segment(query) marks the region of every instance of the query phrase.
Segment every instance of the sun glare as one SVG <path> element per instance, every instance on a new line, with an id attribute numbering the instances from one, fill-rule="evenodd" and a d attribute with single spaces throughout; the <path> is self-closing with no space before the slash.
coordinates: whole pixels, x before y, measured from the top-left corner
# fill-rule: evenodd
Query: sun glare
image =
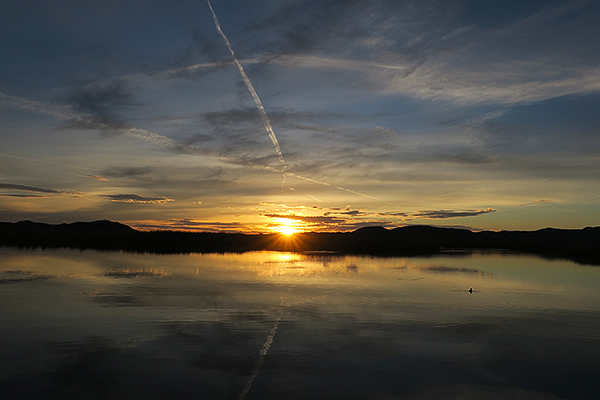
<path id="1" fill-rule="evenodd" d="M 284 235 L 288 236 L 292 235 L 298 231 L 293 227 L 289 226 L 283 226 L 282 228 L 281 226 L 280 232 Z"/>

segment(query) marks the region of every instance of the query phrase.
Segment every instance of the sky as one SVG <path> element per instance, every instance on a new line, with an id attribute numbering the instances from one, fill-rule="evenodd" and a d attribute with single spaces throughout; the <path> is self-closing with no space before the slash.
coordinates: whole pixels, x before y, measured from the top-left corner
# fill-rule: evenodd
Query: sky
<path id="1" fill-rule="evenodd" d="M 592 0 L 465 1 L 417 0 L 243 0 L 183 1 L 25 1 L 0 2 L 0 187 L 0 221 L 32 221 L 55 223 L 109 219 L 141 229 L 177 229 L 197 231 L 277 232 L 291 227 L 299 231 L 349 231 L 365 226 L 431 225 L 496 230 L 533 230 L 547 227 L 576 228 L 600 225 L 600 2 Z"/>

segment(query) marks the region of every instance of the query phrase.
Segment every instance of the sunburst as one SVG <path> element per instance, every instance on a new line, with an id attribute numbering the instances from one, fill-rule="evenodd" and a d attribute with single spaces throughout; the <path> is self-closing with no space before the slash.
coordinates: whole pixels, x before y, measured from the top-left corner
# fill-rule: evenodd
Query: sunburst
<path id="1" fill-rule="evenodd" d="M 290 226 L 282 226 L 280 229 L 281 234 L 288 236 L 290 236 L 296 233 L 297 231 L 294 227 Z"/>

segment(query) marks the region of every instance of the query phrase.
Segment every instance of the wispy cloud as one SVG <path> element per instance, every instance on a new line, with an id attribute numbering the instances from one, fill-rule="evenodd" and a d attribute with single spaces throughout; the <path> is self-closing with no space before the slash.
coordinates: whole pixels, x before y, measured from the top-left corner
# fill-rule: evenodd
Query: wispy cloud
<path id="1" fill-rule="evenodd" d="M 277 209 L 278 210 L 289 210 L 293 209 L 308 210 L 322 210 L 322 208 L 315 206 L 296 205 L 292 205 L 281 203 L 274 203 L 265 201 L 258 204 L 261 206 L 268 207 L 272 209 L 273 208 Z"/>
<path id="2" fill-rule="evenodd" d="M 490 213 L 497 212 L 497 210 L 490 208 L 475 210 L 429 210 L 409 212 L 398 211 L 382 212 L 373 212 L 366 209 L 354 209 L 350 206 L 343 208 L 306 207 L 264 202 L 259 204 L 265 208 L 257 211 L 263 211 L 262 216 L 272 219 L 285 220 L 303 227 L 318 230 L 334 229 L 339 230 L 351 230 L 359 227 L 380 225 L 391 227 L 400 226 L 407 222 L 422 219 L 430 219 L 435 220 L 474 217 Z M 264 212 L 266 208 L 273 212 Z"/>
<path id="3" fill-rule="evenodd" d="M 100 195 L 100 197 L 104 198 L 113 202 L 126 203 L 151 204 L 161 204 L 175 201 L 173 199 L 162 197 L 147 197 L 135 194 L 114 194 L 112 195 Z"/>
<path id="4" fill-rule="evenodd" d="M 18 97 L 8 95 L 0 92 L 0 106 L 7 107 L 11 107 L 33 111 L 39 113 L 49 115 L 64 120 L 68 120 L 78 118 L 79 114 L 69 107 L 53 103 L 42 102 L 34 101 Z"/>
<path id="5" fill-rule="evenodd" d="M 67 192 L 65 192 L 54 189 L 45 188 L 22 185 L 5 183 L 0 183 L 0 189 L 20 191 L 26 191 L 43 193 L 56 194 L 63 194 Z"/>
<path id="6" fill-rule="evenodd" d="M 213 232 L 231 231 L 236 232 L 244 231 L 248 228 L 247 225 L 234 222 L 227 223 L 198 221 L 186 218 L 180 218 L 178 219 L 162 219 L 139 222 L 135 221 L 128 222 L 128 225 L 140 230 L 181 230 L 190 231 Z"/>
<path id="7" fill-rule="evenodd" d="M 105 117 L 107 120 L 109 116 L 126 107 L 131 105 L 132 94 L 128 87 L 127 81 L 123 79 L 111 79 L 109 80 L 86 82 L 80 83 L 69 89 L 65 97 L 66 103 L 71 105 L 75 111 L 82 113 L 86 113 Z"/>
<path id="8" fill-rule="evenodd" d="M 489 207 L 485 209 L 473 210 L 428 210 L 412 212 L 392 211 L 394 212 L 380 212 L 376 214 L 380 216 L 397 218 L 401 221 L 410 221 L 418 219 L 432 219 L 436 220 L 443 219 L 474 217 L 498 211 Z"/>
<path id="9" fill-rule="evenodd" d="M 588 42 L 597 32 L 597 8 L 592 2 L 584 1 L 543 5 L 531 15 L 505 21 L 501 26 L 488 27 L 465 23 L 462 15 L 465 8 L 463 3 L 434 1 L 378 2 L 336 1 L 319 2 L 291 2 L 267 18 L 253 23 L 249 28 L 260 32 L 265 39 L 253 49 L 253 54 L 263 54 L 263 63 L 277 64 L 292 68 L 334 69 L 359 71 L 365 86 L 375 90 L 423 99 L 448 101 L 461 104 L 512 104 L 533 102 L 574 94 L 600 91 L 600 69 L 598 65 L 598 44 Z M 289 15 L 295 16 L 290 24 Z"/>
<path id="10" fill-rule="evenodd" d="M 542 199 L 522 204 L 518 205 L 520 206 L 528 206 L 545 203 L 550 203 L 555 201 L 552 199 Z"/>
<path id="11" fill-rule="evenodd" d="M 61 190 L 49 188 L 24 185 L 7 183 L 0 183 L 0 190 L 7 190 L 13 192 L 27 192 L 40 193 L 43 195 L 27 193 L 0 193 L 0 197 L 32 198 L 55 198 L 59 197 L 80 198 L 85 195 L 83 193 L 71 190 Z"/>
<path id="12" fill-rule="evenodd" d="M 30 194 L 0 194 L 0 197 L 9 197 L 28 198 L 41 198 L 52 197 L 50 196 L 46 196 Z"/>
<path id="13" fill-rule="evenodd" d="M 511 104 L 535 102 L 568 95 L 600 91 L 600 67 L 566 66 L 549 66 L 546 61 L 507 61 L 502 64 L 485 66 L 475 71 L 471 66 L 453 65 L 447 60 L 431 61 L 409 77 L 400 79 L 390 77 L 387 81 L 386 91 L 392 93 L 400 93 L 413 96 L 420 99 L 447 100 L 462 104 Z"/>
<path id="14" fill-rule="evenodd" d="M 284 219 L 292 221 L 298 221 L 309 224 L 324 224 L 329 225 L 342 224 L 347 220 L 341 218 L 328 216 L 306 216 L 291 214 L 263 214 L 264 217 L 279 219 Z"/>
<path id="15" fill-rule="evenodd" d="M 94 175 L 80 174 L 69 172 L 69 174 L 81 177 L 93 179 L 104 182 L 108 182 L 110 180 L 100 175 Z"/>
<path id="16" fill-rule="evenodd" d="M 498 211 L 491 208 L 485 208 L 487 209 L 461 211 L 457 210 L 436 210 L 418 211 L 414 213 L 409 214 L 407 218 L 421 219 L 448 219 L 453 218 L 472 217 L 495 212 Z"/>
<path id="17" fill-rule="evenodd" d="M 449 55 L 445 54 L 427 60 L 411 61 L 400 61 L 395 64 L 378 63 L 314 55 L 282 56 L 268 60 L 267 64 L 292 68 L 305 68 L 329 70 L 355 70 L 363 73 L 364 87 L 390 94 L 399 94 L 425 100 L 446 101 L 464 105 L 483 104 L 497 104 L 508 105 L 541 101 L 568 95 L 595 92 L 600 91 L 600 68 L 593 66 L 569 65 L 550 65 L 544 59 L 536 60 L 506 60 L 500 63 L 485 63 L 476 67 L 472 65 L 466 65 Z M 187 68 L 201 68 L 198 66 L 191 66 Z"/>
<path id="18" fill-rule="evenodd" d="M 351 210 L 349 207 L 345 209 L 347 210 L 341 211 L 329 211 L 324 213 L 325 216 L 332 215 L 343 215 L 355 217 L 360 216 L 364 216 L 369 215 L 371 214 L 367 212 L 363 209 L 359 210 Z"/>
<path id="19" fill-rule="evenodd" d="M 138 128 L 123 122 L 108 114 L 95 114 L 87 112 L 76 112 L 72 106 L 68 106 L 52 103 L 46 103 L 34 101 L 7 95 L 0 93 L 0 105 L 25 109 L 35 112 L 50 115 L 60 120 L 67 121 L 66 128 L 90 129 L 97 130 L 114 134 L 122 134 L 142 139 L 146 141 L 151 142 L 163 147 L 180 151 L 192 150 L 185 145 L 178 143 L 167 137 L 145 129 Z M 109 107 L 105 104 L 109 101 L 101 96 L 98 105 L 84 96 L 80 104 L 76 104 L 76 108 L 103 111 Z M 96 97 L 91 96 L 93 100 Z"/>
<path id="20" fill-rule="evenodd" d="M 114 178 L 135 178 L 147 174 L 151 171 L 149 167 L 120 167 L 111 167 L 106 169 L 101 172 L 102 175 Z"/>
<path id="21" fill-rule="evenodd" d="M 82 166 L 70 165 L 62 163 L 60 163 L 52 161 L 37 159 L 26 157 L 17 156 L 8 154 L 0 153 L 0 156 L 5 157 L 21 160 L 27 161 L 31 161 L 37 163 L 41 163 L 46 164 L 63 166 L 72 168 L 88 170 L 95 170 L 92 168 L 90 168 Z"/>
<path id="22" fill-rule="evenodd" d="M 141 129 L 127 124 L 112 120 L 106 120 L 103 115 L 100 117 L 90 114 L 67 112 L 73 109 L 69 107 L 56 105 L 52 108 L 60 111 L 50 114 L 59 119 L 69 119 L 70 126 L 86 129 L 95 129 L 139 138 L 165 148 L 178 152 L 199 154 L 216 158 L 227 163 L 254 167 L 281 173 L 281 171 L 260 162 L 260 159 L 255 158 L 250 160 L 227 156 L 217 152 L 190 145 L 179 143 L 170 138 L 145 129 Z M 307 181 L 375 200 L 387 202 L 376 197 L 319 180 L 289 172 L 285 174 Z M 39 102 L 27 101 L 27 104 L 32 106 L 26 108 L 36 112 L 45 112 L 45 105 Z M 20 107 L 21 102 L 14 101 L 7 105 L 11 106 Z M 85 105 L 89 108 L 93 108 L 91 105 Z M 85 100 L 83 104 L 89 104 Z"/>

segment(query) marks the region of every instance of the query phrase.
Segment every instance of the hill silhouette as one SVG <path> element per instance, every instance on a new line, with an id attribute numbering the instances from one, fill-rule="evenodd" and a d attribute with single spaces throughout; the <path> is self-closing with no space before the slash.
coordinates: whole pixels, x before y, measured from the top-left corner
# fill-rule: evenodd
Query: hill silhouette
<path id="1" fill-rule="evenodd" d="M 54 225 L 29 221 L 12 223 L 0 222 L 0 245 L 23 248 L 67 248 L 158 253 L 186 253 L 195 252 L 208 253 L 239 252 L 261 250 L 300 251 L 330 251 L 347 254 L 384 255 L 422 255 L 437 254 L 451 249 L 476 250 L 506 250 L 539 254 L 550 257 L 562 257 L 589 264 L 600 264 L 600 227 L 589 227 L 582 229 L 563 229 L 547 228 L 534 231 L 488 231 L 474 232 L 470 230 L 427 226 L 408 226 L 391 229 L 380 227 L 368 227 L 345 233 L 300 233 L 288 238 L 277 234 L 258 234 L 163 231 L 139 231 L 121 223 L 103 220 Z"/>

